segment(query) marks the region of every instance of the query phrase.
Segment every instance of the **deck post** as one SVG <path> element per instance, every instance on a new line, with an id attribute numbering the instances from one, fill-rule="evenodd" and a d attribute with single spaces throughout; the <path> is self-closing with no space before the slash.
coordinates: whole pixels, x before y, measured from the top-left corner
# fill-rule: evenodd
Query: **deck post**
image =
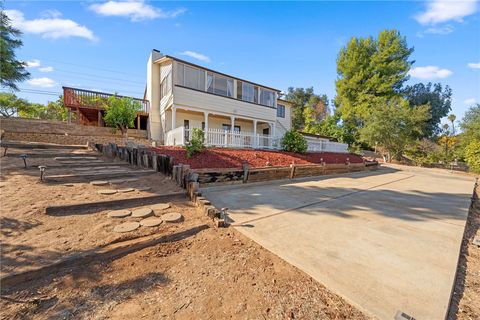
<path id="1" fill-rule="evenodd" d="M 137 131 L 140 131 L 140 115 L 137 114 Z"/>
<path id="2" fill-rule="evenodd" d="M 101 110 L 98 110 L 98 115 L 97 124 L 100 128 L 102 125 L 102 115 Z"/>

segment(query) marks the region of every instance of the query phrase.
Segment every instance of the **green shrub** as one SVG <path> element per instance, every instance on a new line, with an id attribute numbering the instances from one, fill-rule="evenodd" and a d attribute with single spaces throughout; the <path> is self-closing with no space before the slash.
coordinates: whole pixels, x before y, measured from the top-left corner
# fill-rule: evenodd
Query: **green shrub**
<path id="1" fill-rule="evenodd" d="M 480 141 L 473 140 L 466 146 L 465 151 L 465 159 L 468 165 L 471 172 L 480 173 Z"/>
<path id="2" fill-rule="evenodd" d="M 204 143 L 204 134 L 203 130 L 198 128 L 194 128 L 193 130 L 192 128 L 192 137 L 190 141 L 186 144 L 185 148 L 187 152 L 187 158 L 191 158 L 195 153 L 200 152 L 205 148 Z"/>
<path id="3" fill-rule="evenodd" d="M 304 136 L 300 133 L 296 131 L 290 130 L 292 131 L 287 131 L 283 137 L 281 142 L 282 146 L 282 149 L 285 151 L 299 153 L 306 153 L 308 146 L 307 142 Z"/>

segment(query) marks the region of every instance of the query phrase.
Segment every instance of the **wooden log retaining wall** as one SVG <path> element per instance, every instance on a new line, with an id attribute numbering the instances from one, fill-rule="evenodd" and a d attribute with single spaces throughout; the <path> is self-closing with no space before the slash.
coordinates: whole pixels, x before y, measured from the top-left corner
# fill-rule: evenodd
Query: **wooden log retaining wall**
<path id="1" fill-rule="evenodd" d="M 275 180 L 317 176 L 331 174 L 361 171 L 376 169 L 378 164 L 377 162 L 360 163 L 330 164 L 291 165 L 288 167 L 278 167 L 250 168 L 245 164 L 243 169 L 234 168 L 228 169 L 191 169 L 189 165 L 184 165 L 180 164 L 174 165 L 174 161 L 173 157 L 167 155 L 159 154 L 147 147 L 143 146 L 119 146 L 113 143 L 105 145 L 97 144 L 89 146 L 97 150 L 107 157 L 116 157 L 129 163 L 134 166 L 150 168 L 169 176 L 180 186 L 188 190 L 191 183 L 196 183 L 200 186 L 210 186 L 226 184 L 236 184 L 269 181 Z"/>

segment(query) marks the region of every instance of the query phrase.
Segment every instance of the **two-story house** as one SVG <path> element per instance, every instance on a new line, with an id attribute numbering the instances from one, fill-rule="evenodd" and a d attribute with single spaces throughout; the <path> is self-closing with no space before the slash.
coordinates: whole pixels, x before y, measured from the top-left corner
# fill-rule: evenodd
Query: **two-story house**
<path id="1" fill-rule="evenodd" d="M 278 147 L 279 140 L 291 127 L 291 120 L 290 103 L 279 98 L 280 90 L 222 73 L 170 56 L 161 54 L 158 50 L 153 50 L 150 55 L 147 66 L 147 84 L 145 99 L 151 102 L 148 121 L 150 139 L 158 141 L 167 145 L 181 145 L 187 142 L 191 136 L 192 128 L 203 128 L 206 144 L 210 145 L 240 147 Z"/>

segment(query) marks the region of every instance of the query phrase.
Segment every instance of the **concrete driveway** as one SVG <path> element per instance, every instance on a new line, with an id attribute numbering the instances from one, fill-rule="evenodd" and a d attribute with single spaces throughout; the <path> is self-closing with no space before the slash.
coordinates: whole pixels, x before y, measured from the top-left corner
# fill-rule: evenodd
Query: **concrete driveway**
<path id="1" fill-rule="evenodd" d="M 474 183 L 473 178 L 456 175 L 441 170 L 400 167 L 389 167 L 377 171 L 329 176 L 307 180 L 280 181 L 264 184 L 208 188 L 202 191 L 216 207 L 230 207 L 230 216 L 240 231 L 266 248 L 302 270 L 361 309 L 381 319 L 393 319 L 398 310 L 418 319 L 441 319 L 445 317 L 453 284 L 458 256 Z"/>

